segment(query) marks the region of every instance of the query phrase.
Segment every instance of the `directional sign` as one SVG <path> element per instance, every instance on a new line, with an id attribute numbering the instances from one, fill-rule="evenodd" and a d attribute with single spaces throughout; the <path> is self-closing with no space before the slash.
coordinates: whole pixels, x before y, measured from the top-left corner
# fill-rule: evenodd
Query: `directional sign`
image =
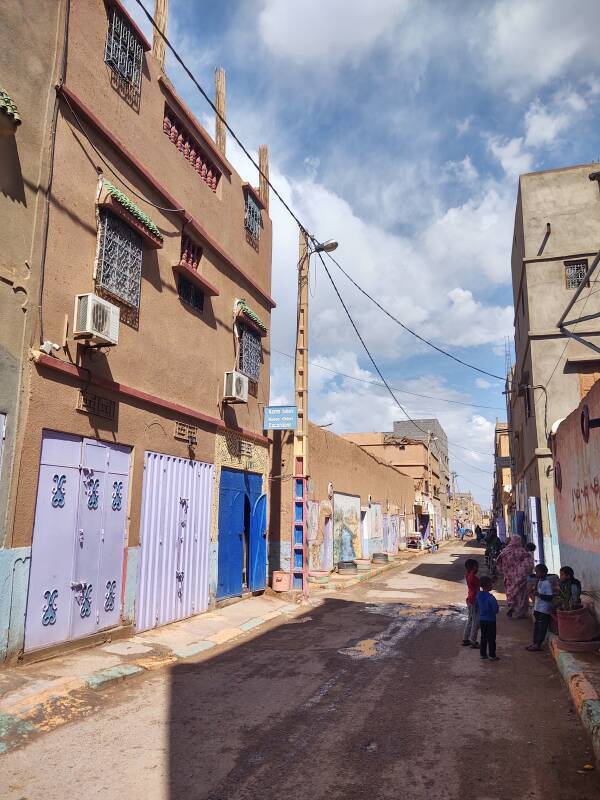
<path id="1" fill-rule="evenodd" d="M 298 422 L 298 413 L 297 406 L 272 406 L 264 408 L 264 430 L 295 430 Z"/>

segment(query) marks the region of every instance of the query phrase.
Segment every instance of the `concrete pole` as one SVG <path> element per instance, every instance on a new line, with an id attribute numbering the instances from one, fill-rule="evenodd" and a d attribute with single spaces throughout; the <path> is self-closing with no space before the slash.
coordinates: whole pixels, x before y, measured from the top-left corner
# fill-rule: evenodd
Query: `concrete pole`
<path id="1" fill-rule="evenodd" d="M 154 19 L 159 30 L 166 35 L 168 16 L 168 0 L 155 0 Z M 153 28 L 153 39 L 152 52 L 159 64 L 164 71 L 165 53 L 165 44 L 164 40 L 158 31 Z"/>
<path id="2" fill-rule="evenodd" d="M 297 504 L 301 480 L 303 504 L 302 581 L 304 598 L 308 597 L 308 564 L 306 518 L 306 491 L 309 472 L 308 451 L 308 434 L 309 430 L 308 407 L 308 365 L 309 319 L 308 314 L 309 292 L 309 243 L 306 231 L 300 229 L 299 236 L 297 315 L 296 347 L 295 354 L 295 398 L 298 411 L 298 423 L 294 435 L 294 497 Z M 292 551 L 292 560 L 294 556 L 294 541 Z"/>
<path id="3" fill-rule="evenodd" d="M 269 210 L 269 157 L 267 145 L 259 145 L 259 166 L 260 170 L 259 181 L 259 192 L 261 200 L 267 211 Z"/>
<path id="4" fill-rule="evenodd" d="M 226 153 L 226 129 L 223 120 L 226 119 L 226 83 L 224 68 L 220 67 L 215 70 L 215 104 L 218 114 L 215 115 L 215 141 L 217 148 L 224 157 Z"/>

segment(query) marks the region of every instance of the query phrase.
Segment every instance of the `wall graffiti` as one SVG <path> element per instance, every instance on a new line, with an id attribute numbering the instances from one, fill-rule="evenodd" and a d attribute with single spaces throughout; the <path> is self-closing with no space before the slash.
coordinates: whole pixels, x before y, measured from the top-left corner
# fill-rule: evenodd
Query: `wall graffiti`
<path id="1" fill-rule="evenodd" d="M 360 521 L 361 515 L 360 497 L 334 493 L 334 500 L 333 561 L 335 565 L 340 561 L 351 560 L 362 557 Z"/>

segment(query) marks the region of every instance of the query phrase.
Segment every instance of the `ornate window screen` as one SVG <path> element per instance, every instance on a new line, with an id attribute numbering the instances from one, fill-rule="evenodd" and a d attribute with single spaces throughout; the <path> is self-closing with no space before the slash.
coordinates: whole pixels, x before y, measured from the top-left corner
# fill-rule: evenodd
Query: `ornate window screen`
<path id="1" fill-rule="evenodd" d="M 239 371 L 245 375 L 252 381 L 258 383 L 260 375 L 260 371 L 262 359 L 262 346 L 260 336 L 255 332 L 246 326 L 240 324 L 239 351 Z"/>
<path id="2" fill-rule="evenodd" d="M 569 262 L 565 262 L 565 269 L 566 289 L 577 289 L 582 282 L 586 274 L 588 267 L 587 259 Z"/>
<path id="3" fill-rule="evenodd" d="M 143 250 L 142 237 L 134 231 L 123 221 L 106 210 L 100 209 L 100 240 L 97 275 L 97 284 L 109 293 L 113 295 L 132 307 L 139 308 Z"/>
<path id="4" fill-rule="evenodd" d="M 244 224 L 246 230 L 249 234 L 257 243 L 260 238 L 262 223 L 261 210 L 252 196 L 250 192 L 246 192 L 245 203 L 245 220 Z"/>
<path id="5" fill-rule="evenodd" d="M 128 84 L 135 98 L 139 98 L 141 87 L 141 81 L 143 54 L 143 47 L 138 37 L 123 15 L 113 6 L 110 10 L 109 24 L 105 48 L 105 62 L 121 80 Z"/>

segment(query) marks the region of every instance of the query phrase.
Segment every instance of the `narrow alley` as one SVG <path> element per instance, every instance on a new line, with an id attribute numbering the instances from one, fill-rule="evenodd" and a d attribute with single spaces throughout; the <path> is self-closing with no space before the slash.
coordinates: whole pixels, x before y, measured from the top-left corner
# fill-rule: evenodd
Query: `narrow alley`
<path id="1" fill-rule="evenodd" d="M 481 662 L 477 651 L 461 647 L 464 601 L 463 562 L 470 555 L 483 560 L 483 550 L 451 542 L 434 555 L 410 560 L 358 586 L 332 595 L 283 624 L 277 619 L 257 633 L 167 668 L 117 684 L 99 694 L 99 706 L 57 729 L 37 736 L 0 758 L 0 783 L 4 800 L 57 800 L 70 796 L 156 800 L 234 800 L 284 797 L 386 800 L 439 798 L 590 800 L 599 796 L 598 774 L 582 769 L 594 756 L 551 656 L 525 652 L 532 628 L 529 620 L 510 622 L 502 612 L 499 621 L 499 663 Z"/>

